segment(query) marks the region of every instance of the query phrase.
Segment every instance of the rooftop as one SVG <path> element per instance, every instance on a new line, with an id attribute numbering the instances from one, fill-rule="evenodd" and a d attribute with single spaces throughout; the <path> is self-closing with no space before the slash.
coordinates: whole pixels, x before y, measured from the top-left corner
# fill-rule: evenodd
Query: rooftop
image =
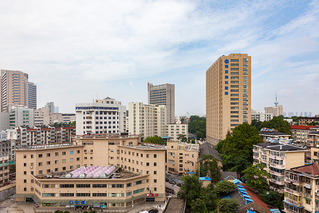
<path id="1" fill-rule="evenodd" d="M 79 135 L 75 135 L 71 137 L 74 138 L 81 138 L 86 139 L 86 138 L 90 139 L 94 138 L 99 139 L 99 138 L 104 139 L 113 138 L 111 139 L 118 138 L 135 138 L 140 136 L 136 135 L 123 135 L 119 133 L 104 133 L 100 134 L 93 134 Z"/>
<path id="2" fill-rule="evenodd" d="M 47 145 L 36 145 L 28 146 L 16 147 L 15 151 L 16 150 L 33 150 L 48 149 L 57 148 L 74 147 L 79 147 L 83 145 L 74 145 L 70 143 L 55 143 L 57 144 Z"/>
<path id="3" fill-rule="evenodd" d="M 267 136 L 291 136 L 288 134 L 275 131 L 260 131 L 260 135 Z"/>
<path id="4" fill-rule="evenodd" d="M 316 176 L 319 176 L 319 164 L 312 164 L 308 165 L 298 167 L 292 168 L 290 169 L 293 171 L 295 171 L 308 174 Z"/>
<path id="5" fill-rule="evenodd" d="M 37 175 L 36 178 L 41 179 L 116 179 L 118 178 L 125 179 L 138 176 L 139 174 L 134 173 L 129 171 L 123 170 L 121 168 L 113 166 L 90 166 L 86 167 L 84 166 L 79 168 L 72 171 L 54 172 L 46 174 L 41 175 Z"/>
<path id="6" fill-rule="evenodd" d="M 153 150 L 161 149 L 165 149 L 166 151 L 167 147 L 164 145 L 153 144 L 145 143 L 141 143 L 138 145 L 126 145 L 121 147 L 127 147 L 139 149 L 155 149 Z"/>
<path id="7" fill-rule="evenodd" d="M 291 145 L 281 144 L 262 143 L 258 143 L 260 144 L 257 144 L 257 146 L 260 146 L 264 147 L 268 149 L 282 151 L 306 151 L 308 150 L 300 147 L 299 147 Z"/>
<path id="8" fill-rule="evenodd" d="M 317 126 L 312 126 L 298 125 L 291 125 L 290 128 L 291 129 L 307 130 L 311 130 L 309 129 L 313 128 Z"/>
<path id="9" fill-rule="evenodd" d="M 222 161 L 222 160 L 219 155 L 219 152 L 215 149 L 214 145 L 212 148 L 212 145 L 210 143 L 206 142 L 202 144 L 201 144 L 199 148 L 200 150 L 200 155 L 206 154 L 211 155 L 215 158 L 220 161 Z"/>

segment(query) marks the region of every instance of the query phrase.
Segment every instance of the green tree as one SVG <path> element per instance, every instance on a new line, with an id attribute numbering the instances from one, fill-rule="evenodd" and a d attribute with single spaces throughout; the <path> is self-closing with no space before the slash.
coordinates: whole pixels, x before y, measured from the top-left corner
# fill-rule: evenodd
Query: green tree
<path id="1" fill-rule="evenodd" d="M 204 138 L 206 138 L 206 118 L 204 117 L 195 116 L 191 116 L 189 120 L 188 129 L 189 132 L 196 135 L 197 137 L 197 139 Z"/>
<path id="2" fill-rule="evenodd" d="M 182 134 L 179 134 L 177 138 L 177 139 L 182 141 L 183 142 L 187 142 L 187 140 L 186 135 Z"/>
<path id="3" fill-rule="evenodd" d="M 214 193 L 218 195 L 220 197 L 221 197 L 228 194 L 230 192 L 237 187 L 236 186 L 233 182 L 232 182 L 225 180 L 222 181 L 217 183 L 214 189 Z"/>
<path id="4" fill-rule="evenodd" d="M 233 199 L 221 199 L 218 201 L 219 213 L 235 213 L 240 206 L 237 200 Z M 218 210 L 214 211 L 217 212 Z"/>
<path id="5" fill-rule="evenodd" d="M 279 208 L 281 211 L 283 208 L 284 193 L 279 193 L 275 191 L 271 190 L 260 194 L 260 198 L 266 203 L 275 207 Z"/>
<path id="6" fill-rule="evenodd" d="M 259 121 L 258 121 L 254 119 L 253 121 L 252 119 L 251 126 L 255 126 L 257 130 L 260 130 L 261 128 L 261 123 L 263 122 Z"/>
<path id="7" fill-rule="evenodd" d="M 76 121 L 74 121 L 70 123 L 70 126 L 75 127 L 76 125 Z"/>
<path id="8" fill-rule="evenodd" d="M 146 143 L 150 143 L 164 145 L 165 143 L 162 138 L 156 135 L 152 137 L 148 137 L 143 141 Z"/>
<path id="9" fill-rule="evenodd" d="M 254 188 L 260 193 L 262 193 L 269 190 L 268 180 L 266 179 L 271 177 L 271 175 L 264 170 L 264 167 L 266 167 L 262 164 L 258 164 L 249 167 L 245 170 L 242 172 L 244 173 L 243 178 L 247 181 L 246 183 L 249 187 L 253 187 Z"/>
<path id="10" fill-rule="evenodd" d="M 226 140 L 223 140 L 219 141 L 220 142 L 216 145 L 216 149 L 221 155 L 223 152 L 223 145 L 225 141 Z"/>
<path id="11" fill-rule="evenodd" d="M 265 121 L 261 123 L 261 127 L 264 128 L 264 127 L 268 128 L 272 128 L 278 130 L 276 131 L 280 132 L 292 135 L 291 134 L 290 128 L 290 124 L 286 121 L 285 121 L 279 116 L 274 116 L 272 120 L 268 121 Z"/>
<path id="12" fill-rule="evenodd" d="M 215 158 L 211 155 L 202 155 L 200 158 L 200 175 L 201 177 L 206 176 L 208 175 L 212 180 L 212 182 L 216 182 L 220 180 L 221 174 L 220 170 L 222 169 L 218 166 L 218 162 L 216 158 Z"/>
<path id="13" fill-rule="evenodd" d="M 185 201 L 186 201 L 188 206 L 192 206 L 193 202 L 195 202 L 198 197 L 199 199 L 200 194 L 201 193 L 199 193 L 202 187 L 202 181 L 201 183 L 196 175 L 188 175 L 190 176 L 186 176 L 182 177 L 183 183 L 184 181 L 183 185 L 177 195 L 179 198 Z"/>
<path id="14" fill-rule="evenodd" d="M 290 117 L 294 120 L 292 121 L 298 125 L 299 125 L 299 117 L 295 116 Z"/>
<path id="15" fill-rule="evenodd" d="M 253 160 L 252 155 L 253 157 L 253 145 L 263 142 L 262 138 L 259 134 L 259 132 L 256 127 L 252 126 L 247 123 L 243 123 L 234 128 L 232 135 L 228 132 L 224 141 L 222 150 L 223 168 L 225 170 L 230 170 L 234 168 L 233 170 L 241 173 L 245 168 L 245 166 L 252 164 Z"/>

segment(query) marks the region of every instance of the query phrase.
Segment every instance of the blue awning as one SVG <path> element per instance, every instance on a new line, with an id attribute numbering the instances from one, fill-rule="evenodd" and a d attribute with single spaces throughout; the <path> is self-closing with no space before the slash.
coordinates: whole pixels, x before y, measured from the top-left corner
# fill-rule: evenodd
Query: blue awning
<path id="1" fill-rule="evenodd" d="M 212 179 L 208 177 L 199 177 L 199 181 L 211 181 Z"/>
<path id="2" fill-rule="evenodd" d="M 305 208 L 303 206 L 299 207 L 298 207 L 295 205 L 288 202 L 284 200 L 282 201 L 286 203 L 287 203 L 287 204 L 295 207 L 296 208 Z"/>
<path id="3" fill-rule="evenodd" d="M 237 185 L 238 188 L 245 188 L 241 185 Z"/>
<path id="4" fill-rule="evenodd" d="M 243 195 L 244 199 L 246 198 L 250 199 L 252 198 L 248 195 Z"/>
<path id="5" fill-rule="evenodd" d="M 249 193 L 245 192 L 241 192 L 242 195 L 247 195 Z"/>
<path id="6" fill-rule="evenodd" d="M 256 213 L 256 212 L 251 210 L 247 210 L 247 213 Z"/>
<path id="7" fill-rule="evenodd" d="M 236 179 L 232 181 L 234 182 L 233 183 L 237 185 L 237 184 L 242 183 L 240 180 Z"/>

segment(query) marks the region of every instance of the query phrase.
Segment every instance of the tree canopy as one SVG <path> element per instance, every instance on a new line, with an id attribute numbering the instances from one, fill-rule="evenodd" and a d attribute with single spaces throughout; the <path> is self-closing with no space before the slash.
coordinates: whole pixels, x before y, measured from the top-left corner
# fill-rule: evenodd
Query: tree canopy
<path id="1" fill-rule="evenodd" d="M 265 121 L 261 123 L 261 128 L 267 127 L 265 128 L 271 128 L 275 129 L 279 132 L 280 132 L 292 135 L 291 134 L 290 128 L 290 124 L 287 121 L 283 120 L 283 118 L 279 116 L 274 116 L 272 120 L 268 121 Z"/>
<path id="2" fill-rule="evenodd" d="M 152 137 L 147 137 L 144 141 L 145 143 L 149 143 L 158 144 L 165 145 L 165 143 L 162 138 L 156 135 Z"/>
<path id="3" fill-rule="evenodd" d="M 232 182 L 225 180 L 222 181 L 217 183 L 214 189 L 214 193 L 215 193 L 221 197 L 228 194 L 231 191 L 236 188 L 236 185 Z"/>
<path id="4" fill-rule="evenodd" d="M 199 180 L 197 176 L 195 175 L 189 175 L 191 176 L 186 176 L 182 177 L 183 183 L 184 181 L 183 185 L 177 195 L 178 195 L 179 198 L 183 200 L 186 200 L 187 204 L 187 205 L 192 206 L 196 199 L 199 198 L 200 194 L 201 193 L 199 193 L 202 187 L 202 182 L 199 182 Z"/>
<path id="5" fill-rule="evenodd" d="M 247 166 L 252 164 L 253 158 L 252 159 L 253 153 L 253 145 L 263 142 L 258 130 L 252 126 L 247 123 L 243 123 L 234 128 L 232 136 L 229 132 L 223 142 L 222 154 L 223 164 L 223 169 L 225 170 L 236 171 L 240 174 Z"/>
<path id="6" fill-rule="evenodd" d="M 202 177 L 207 176 L 211 177 L 212 181 L 212 182 L 216 182 L 220 180 L 221 174 L 220 170 L 222 169 L 218 166 L 218 162 L 216 158 L 215 158 L 211 155 L 202 155 L 200 158 L 200 176 Z"/>
<path id="7" fill-rule="evenodd" d="M 247 181 L 246 183 L 249 187 L 253 187 L 254 188 L 259 192 L 261 193 L 265 191 L 268 191 L 269 189 L 267 178 L 269 178 L 272 176 L 264 170 L 264 167 L 266 167 L 262 164 L 256 164 L 258 165 L 248 167 L 247 169 L 243 171 L 244 175 L 243 178 Z"/>
<path id="8" fill-rule="evenodd" d="M 198 140 L 199 139 L 202 138 L 202 139 L 206 138 L 206 119 L 205 117 L 201 117 L 192 115 L 190 118 L 188 126 L 188 131 L 191 133 L 196 135 Z"/>
<path id="9" fill-rule="evenodd" d="M 233 199 L 220 199 L 217 204 L 219 208 L 219 213 L 235 213 L 240 206 L 240 205 L 237 200 Z"/>

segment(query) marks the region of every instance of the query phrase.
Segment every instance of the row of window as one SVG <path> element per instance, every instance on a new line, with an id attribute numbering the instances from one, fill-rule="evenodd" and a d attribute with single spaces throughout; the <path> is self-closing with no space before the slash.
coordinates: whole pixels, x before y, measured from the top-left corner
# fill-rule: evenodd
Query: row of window
<path id="1" fill-rule="evenodd" d="M 51 153 L 46 153 L 46 157 L 51 157 Z M 38 154 L 38 158 L 42 158 L 43 156 L 43 154 Z M 54 155 L 55 156 L 59 156 L 59 152 L 55 152 Z M 65 155 L 68 153 L 65 151 L 64 151 L 60 154 Z M 73 152 L 75 151 L 70 151 L 70 153 L 69 151 L 70 155 L 75 153 Z M 30 158 L 34 158 L 34 155 L 32 154 L 31 153 Z M 26 160 L 27 156 L 28 155 L 23 155 L 23 159 L 24 157 Z M 77 150 L 76 153 L 79 154 L 80 154 L 80 150 Z"/>

